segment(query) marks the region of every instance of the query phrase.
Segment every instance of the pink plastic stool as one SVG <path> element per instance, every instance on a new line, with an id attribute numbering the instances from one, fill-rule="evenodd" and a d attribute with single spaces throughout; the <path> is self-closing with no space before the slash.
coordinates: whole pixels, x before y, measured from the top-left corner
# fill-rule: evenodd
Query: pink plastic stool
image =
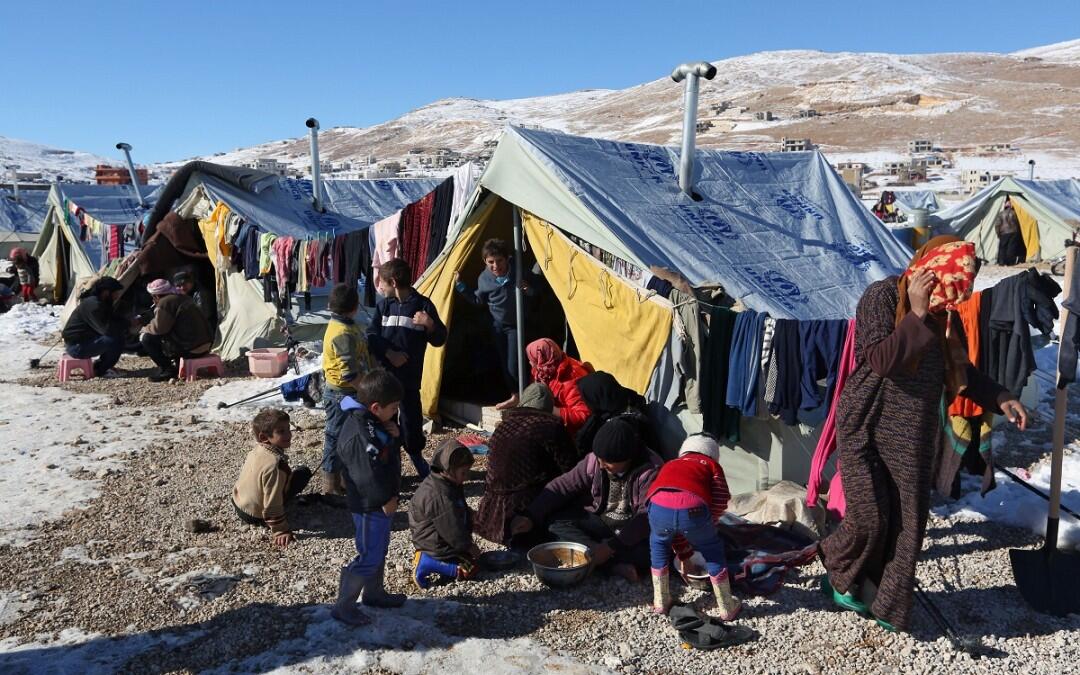
<path id="1" fill-rule="evenodd" d="M 63 354 L 60 359 L 58 365 L 57 375 L 60 382 L 66 382 L 77 373 L 81 373 L 83 380 L 88 380 L 94 377 L 93 359 L 77 359 L 67 354 Z"/>
<path id="2" fill-rule="evenodd" d="M 221 358 L 215 354 L 210 354 L 206 356 L 195 358 L 181 358 L 179 368 L 179 378 L 188 381 L 196 381 L 199 371 L 208 370 L 218 377 L 223 377 L 225 374 L 223 364 Z"/>

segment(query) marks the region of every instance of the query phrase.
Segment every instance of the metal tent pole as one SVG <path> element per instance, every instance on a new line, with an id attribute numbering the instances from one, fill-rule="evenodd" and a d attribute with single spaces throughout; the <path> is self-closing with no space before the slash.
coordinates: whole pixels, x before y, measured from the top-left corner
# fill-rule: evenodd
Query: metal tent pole
<path id="1" fill-rule="evenodd" d="M 513 214 L 514 258 L 516 331 L 518 375 L 518 395 L 522 397 L 525 386 L 524 330 L 524 302 L 522 289 L 524 256 L 523 255 L 523 244 L 522 223 L 520 209 L 514 207 Z"/>

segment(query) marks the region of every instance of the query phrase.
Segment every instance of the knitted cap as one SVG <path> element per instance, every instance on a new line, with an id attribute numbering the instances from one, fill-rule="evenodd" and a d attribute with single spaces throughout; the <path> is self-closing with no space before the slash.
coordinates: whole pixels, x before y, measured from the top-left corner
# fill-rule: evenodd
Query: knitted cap
<path id="1" fill-rule="evenodd" d="M 689 453 L 695 453 L 707 456 L 719 463 L 719 445 L 714 437 L 704 434 L 695 434 L 686 438 L 679 450 L 679 457 Z"/>
<path id="2" fill-rule="evenodd" d="M 168 281 L 164 279 L 157 279 L 147 284 L 147 292 L 153 296 L 162 296 L 166 295 L 177 294 L 178 290 Z"/>
<path id="3" fill-rule="evenodd" d="M 520 399 L 519 407 L 524 407 L 539 410 L 550 413 L 553 411 L 554 403 L 554 398 L 550 389 L 545 385 L 538 382 L 534 382 L 525 388 Z"/>
<path id="4" fill-rule="evenodd" d="M 607 462 L 617 463 L 631 460 L 637 455 L 641 444 L 640 438 L 634 426 L 625 420 L 614 418 L 604 423 L 595 436 L 592 446 L 592 451 L 595 456 Z"/>

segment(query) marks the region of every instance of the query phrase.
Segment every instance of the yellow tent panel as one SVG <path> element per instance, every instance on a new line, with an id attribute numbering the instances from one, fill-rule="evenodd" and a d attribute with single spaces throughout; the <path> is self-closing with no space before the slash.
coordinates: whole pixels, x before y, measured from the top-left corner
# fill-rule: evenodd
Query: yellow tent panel
<path id="1" fill-rule="evenodd" d="M 652 374 L 671 333 L 673 312 L 666 302 L 639 294 L 637 290 L 578 247 L 550 224 L 527 212 L 523 212 L 523 229 L 543 273 L 561 303 L 582 359 L 592 364 L 595 369 L 611 373 L 623 385 L 639 393 L 646 392 Z"/>
<path id="2" fill-rule="evenodd" d="M 449 327 L 451 323 L 455 288 L 454 273 L 466 267 L 470 258 L 475 256 L 475 252 L 486 229 L 487 222 L 498 200 L 490 199 L 486 204 L 476 211 L 474 216 L 464 224 L 452 248 L 442 254 L 425 272 L 422 280 L 417 283 L 416 289 L 431 300 L 444 323 Z M 432 417 L 437 413 L 446 353 L 445 346 L 437 348 L 429 347 L 426 352 L 421 387 L 421 399 L 425 416 Z"/>
<path id="3" fill-rule="evenodd" d="M 1021 200 L 1014 195 L 1011 200 L 1014 210 L 1018 218 L 1020 229 L 1025 246 L 1026 252 L 1026 261 L 1037 260 L 1040 252 L 1040 238 L 1038 224 L 1037 220 L 1024 208 L 1021 205 Z"/>

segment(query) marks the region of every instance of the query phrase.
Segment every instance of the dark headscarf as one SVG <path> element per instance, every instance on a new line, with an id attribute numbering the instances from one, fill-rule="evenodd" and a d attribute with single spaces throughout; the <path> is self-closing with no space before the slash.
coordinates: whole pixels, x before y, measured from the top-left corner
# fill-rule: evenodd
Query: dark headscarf
<path id="1" fill-rule="evenodd" d="M 641 445 L 640 435 L 632 424 L 622 419 L 616 418 L 605 422 L 598 431 L 594 439 L 592 451 L 595 456 L 607 462 L 617 463 L 631 460 L 640 455 Z"/>
<path id="2" fill-rule="evenodd" d="M 587 453 L 592 450 L 594 439 L 603 424 L 612 418 L 626 414 L 628 410 L 633 412 L 634 406 L 644 408 L 644 399 L 635 392 L 624 387 L 610 373 L 599 371 L 585 376 L 577 381 L 579 392 L 591 413 L 575 438 L 575 442 L 582 453 Z"/>

